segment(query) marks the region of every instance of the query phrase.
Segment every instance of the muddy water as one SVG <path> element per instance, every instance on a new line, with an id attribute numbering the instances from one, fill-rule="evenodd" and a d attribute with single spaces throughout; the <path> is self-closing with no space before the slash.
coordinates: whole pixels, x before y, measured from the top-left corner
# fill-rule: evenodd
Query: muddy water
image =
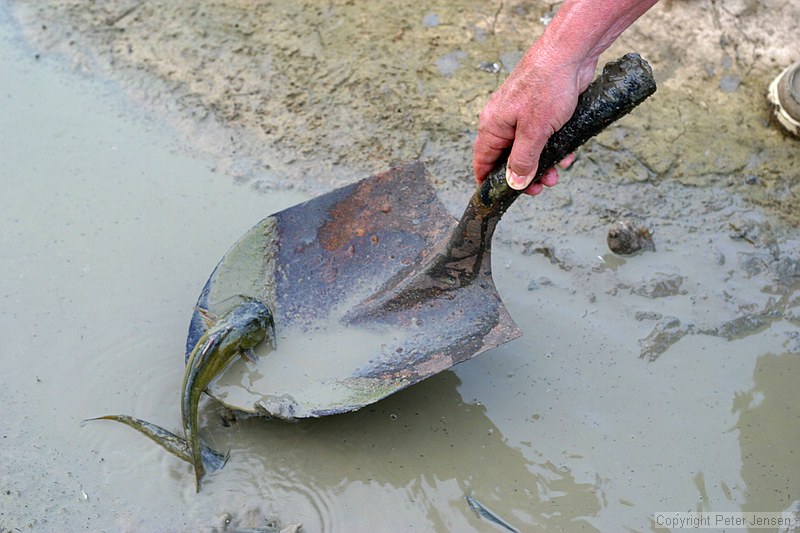
<path id="1" fill-rule="evenodd" d="M 387 328 L 377 331 L 342 327 L 335 319 L 335 314 L 333 319 L 325 320 L 323 324 L 316 323 L 314 329 L 298 328 L 279 329 L 274 349 L 263 345 L 255 352 L 258 358 L 255 362 L 246 363 L 240 359 L 232 363 L 227 372 L 210 385 L 213 396 L 228 406 L 251 412 L 260 412 L 282 418 L 299 418 L 312 417 L 315 410 L 344 410 L 344 406 L 359 405 L 365 401 L 360 397 L 372 389 L 368 387 L 358 387 L 355 392 L 352 383 L 358 369 L 384 352 L 393 353 L 389 347 L 402 344 L 405 338 Z M 379 397 L 387 393 L 380 390 L 369 397 Z M 312 382 L 323 386 L 311 386 Z"/>
<path id="2" fill-rule="evenodd" d="M 649 272 L 688 272 L 703 291 L 673 292 L 655 300 L 637 295 L 618 299 L 605 288 L 592 292 L 543 255 L 522 255 L 501 242 L 495 248 L 495 280 L 511 314 L 525 332 L 524 337 L 356 413 L 295 423 L 242 417 L 234 421 L 210 401 L 202 404 L 204 435 L 214 447 L 232 452 L 228 464 L 195 494 L 190 468 L 126 427 L 97 422 L 81 428 L 82 419 L 107 413 L 129 413 L 176 430 L 180 427 L 178 403 L 186 328 L 200 287 L 228 246 L 265 215 L 305 199 L 287 191 L 260 195 L 208 170 L 211 164 L 182 155 L 171 131 L 125 106 L 112 86 L 76 77 L 58 64 L 34 60 L 3 19 L 0 29 L 0 119 L 2 194 L 0 198 L 2 374 L 0 530 L 208 531 L 303 523 L 303 531 L 499 531 L 468 509 L 464 496 L 471 495 L 521 530 L 650 530 L 654 510 L 784 510 L 800 499 L 798 356 L 786 347 L 796 327 L 780 317 L 731 338 L 703 333 L 728 316 L 730 301 L 770 297 L 748 281 L 708 266 L 709 235 L 688 233 L 657 254 L 611 262 L 601 240 L 565 235 L 558 244 L 598 270 L 595 281 L 611 275 L 632 287 Z M 692 317 L 698 328 L 667 347 L 652 364 L 640 358 L 640 341 L 653 329 L 652 319 L 636 320 L 637 310 Z M 720 254 L 732 258 L 748 248 L 741 241 L 714 242 Z"/>

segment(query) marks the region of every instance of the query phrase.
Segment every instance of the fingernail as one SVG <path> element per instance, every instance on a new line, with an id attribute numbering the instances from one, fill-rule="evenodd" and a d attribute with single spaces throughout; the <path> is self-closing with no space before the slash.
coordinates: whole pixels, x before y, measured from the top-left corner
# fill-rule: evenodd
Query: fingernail
<path id="1" fill-rule="evenodd" d="M 510 168 L 507 168 L 506 175 L 506 181 L 510 187 L 517 190 L 521 190 L 525 188 L 529 180 L 527 176 L 521 176 L 510 170 Z"/>

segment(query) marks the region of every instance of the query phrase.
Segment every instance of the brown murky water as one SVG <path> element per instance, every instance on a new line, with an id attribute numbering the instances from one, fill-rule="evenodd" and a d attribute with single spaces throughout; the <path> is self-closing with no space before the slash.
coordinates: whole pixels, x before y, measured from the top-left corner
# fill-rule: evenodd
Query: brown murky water
<path id="1" fill-rule="evenodd" d="M 798 244 L 789 237 L 779 240 L 783 254 L 767 253 L 750 243 L 766 235 L 744 227 L 736 240 L 694 218 L 657 220 L 659 251 L 624 260 L 607 255 L 602 233 L 549 233 L 537 252 L 500 227 L 494 254 L 496 284 L 524 337 L 355 413 L 294 423 L 243 416 L 233 421 L 211 401 L 201 406 L 204 435 L 215 448 L 232 452 L 228 464 L 195 493 L 190 468 L 122 425 L 96 423 L 81 427 L 82 419 L 112 412 L 129 413 L 173 429 L 180 428 L 179 399 L 185 335 L 194 302 L 209 272 L 231 243 L 262 217 L 306 198 L 303 194 L 283 191 L 260 194 L 209 170 L 210 163 L 183 155 L 174 132 L 122 102 L 115 86 L 80 78 L 53 61 L 38 61 L 19 43 L 6 19 L 0 19 L 0 151 L 0 243 L 2 353 L 0 455 L 0 531 L 220 531 L 303 523 L 302 531 L 500 531 L 469 509 L 464 496 L 473 496 L 520 530 L 651 530 L 652 512 L 679 510 L 783 511 L 800 501 L 800 396 L 796 392 L 800 370 L 797 285 L 777 283 Z M 717 193 L 674 188 L 672 203 L 704 202 L 735 220 L 763 221 L 765 216 L 730 199 L 720 208 Z M 562 199 L 585 182 L 577 175 L 567 179 L 543 213 L 571 209 Z M 669 317 L 680 317 L 671 331 Z"/>

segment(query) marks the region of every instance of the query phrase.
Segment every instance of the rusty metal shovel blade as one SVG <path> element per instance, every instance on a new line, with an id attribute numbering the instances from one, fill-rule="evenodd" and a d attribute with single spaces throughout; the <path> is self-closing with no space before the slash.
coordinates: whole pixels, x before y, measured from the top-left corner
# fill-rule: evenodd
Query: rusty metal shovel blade
<path id="1" fill-rule="evenodd" d="M 267 217 L 246 233 L 219 262 L 202 291 L 196 307 L 221 315 L 246 297 L 262 300 L 273 311 L 276 334 L 274 350 L 265 343 L 259 348 L 255 365 L 237 360 L 207 388 L 210 395 L 231 408 L 287 419 L 321 416 L 355 410 L 522 335 L 498 294 L 491 276 L 490 240 L 498 220 L 520 193 L 506 186 L 504 163 L 477 189 L 460 221 L 451 216 L 437 196 L 422 162 L 402 165 Z M 656 89 L 649 65 L 633 53 L 606 66 L 601 77 L 582 95 L 574 117 L 552 137 L 540 158 L 540 174 L 646 98 Z M 188 354 L 208 326 L 199 311 L 194 311 L 187 340 Z"/>
<path id="2" fill-rule="evenodd" d="M 314 417 L 357 409 L 486 350 L 512 340 L 521 334 L 503 305 L 487 270 L 481 280 L 442 298 L 430 298 L 396 311 L 351 319 L 349 313 L 362 301 L 379 292 L 398 273 L 407 269 L 445 242 L 457 223 L 437 197 L 422 162 L 403 165 L 267 217 L 244 235 L 222 259 L 204 288 L 197 306 L 222 314 L 243 294 L 265 302 L 273 311 L 277 337 L 274 351 L 260 354 L 254 369 L 239 361 L 209 388 L 211 395 L 230 407 L 284 418 Z M 203 320 L 195 315 L 186 347 L 193 347 L 205 327 Z"/>

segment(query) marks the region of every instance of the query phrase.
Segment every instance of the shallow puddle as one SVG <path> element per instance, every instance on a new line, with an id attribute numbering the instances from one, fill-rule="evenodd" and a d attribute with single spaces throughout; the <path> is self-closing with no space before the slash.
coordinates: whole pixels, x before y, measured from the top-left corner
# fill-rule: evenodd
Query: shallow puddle
<path id="1" fill-rule="evenodd" d="M 83 418 L 124 412 L 176 430 L 180 427 L 179 401 L 186 330 L 199 292 L 214 265 L 233 242 L 261 218 L 306 198 L 283 190 L 261 195 L 209 170 L 209 163 L 182 155 L 169 129 L 125 106 L 112 86 L 79 77 L 19 46 L 7 21 L 0 24 L 0 151 L 0 245 L 0 324 L 4 337 L 0 399 L 3 405 L 0 530 L 218 531 L 302 523 L 302 531 L 502 531 L 469 509 L 465 496 L 474 497 L 519 530 L 651 530 L 654 511 L 719 510 L 782 511 L 800 499 L 800 395 L 796 394 L 800 356 L 785 353 L 785 333 L 795 327 L 782 320 L 736 341 L 700 334 L 684 336 L 652 363 L 639 358 L 639 343 L 653 325 L 631 318 L 642 298 L 612 299 L 600 291 L 594 299 L 574 287 L 567 273 L 540 255 L 519 256 L 502 244 L 495 247 L 495 282 L 524 337 L 354 413 L 292 423 L 255 417 L 233 419 L 212 401 L 202 403 L 201 422 L 208 443 L 231 454 L 226 468 L 208 477 L 196 495 L 191 468 L 124 426 L 96 421 L 81 428 Z M 716 308 L 676 295 L 646 304 L 664 311 L 686 307 L 700 320 Z M 688 239 L 684 246 L 658 256 L 663 271 L 699 256 L 700 243 Z M 613 264 L 615 274 L 636 279 L 650 258 Z M 571 245 L 577 253 L 603 256 L 603 246 L 575 237 Z M 533 288 L 530 279 L 545 275 L 550 282 Z"/>

